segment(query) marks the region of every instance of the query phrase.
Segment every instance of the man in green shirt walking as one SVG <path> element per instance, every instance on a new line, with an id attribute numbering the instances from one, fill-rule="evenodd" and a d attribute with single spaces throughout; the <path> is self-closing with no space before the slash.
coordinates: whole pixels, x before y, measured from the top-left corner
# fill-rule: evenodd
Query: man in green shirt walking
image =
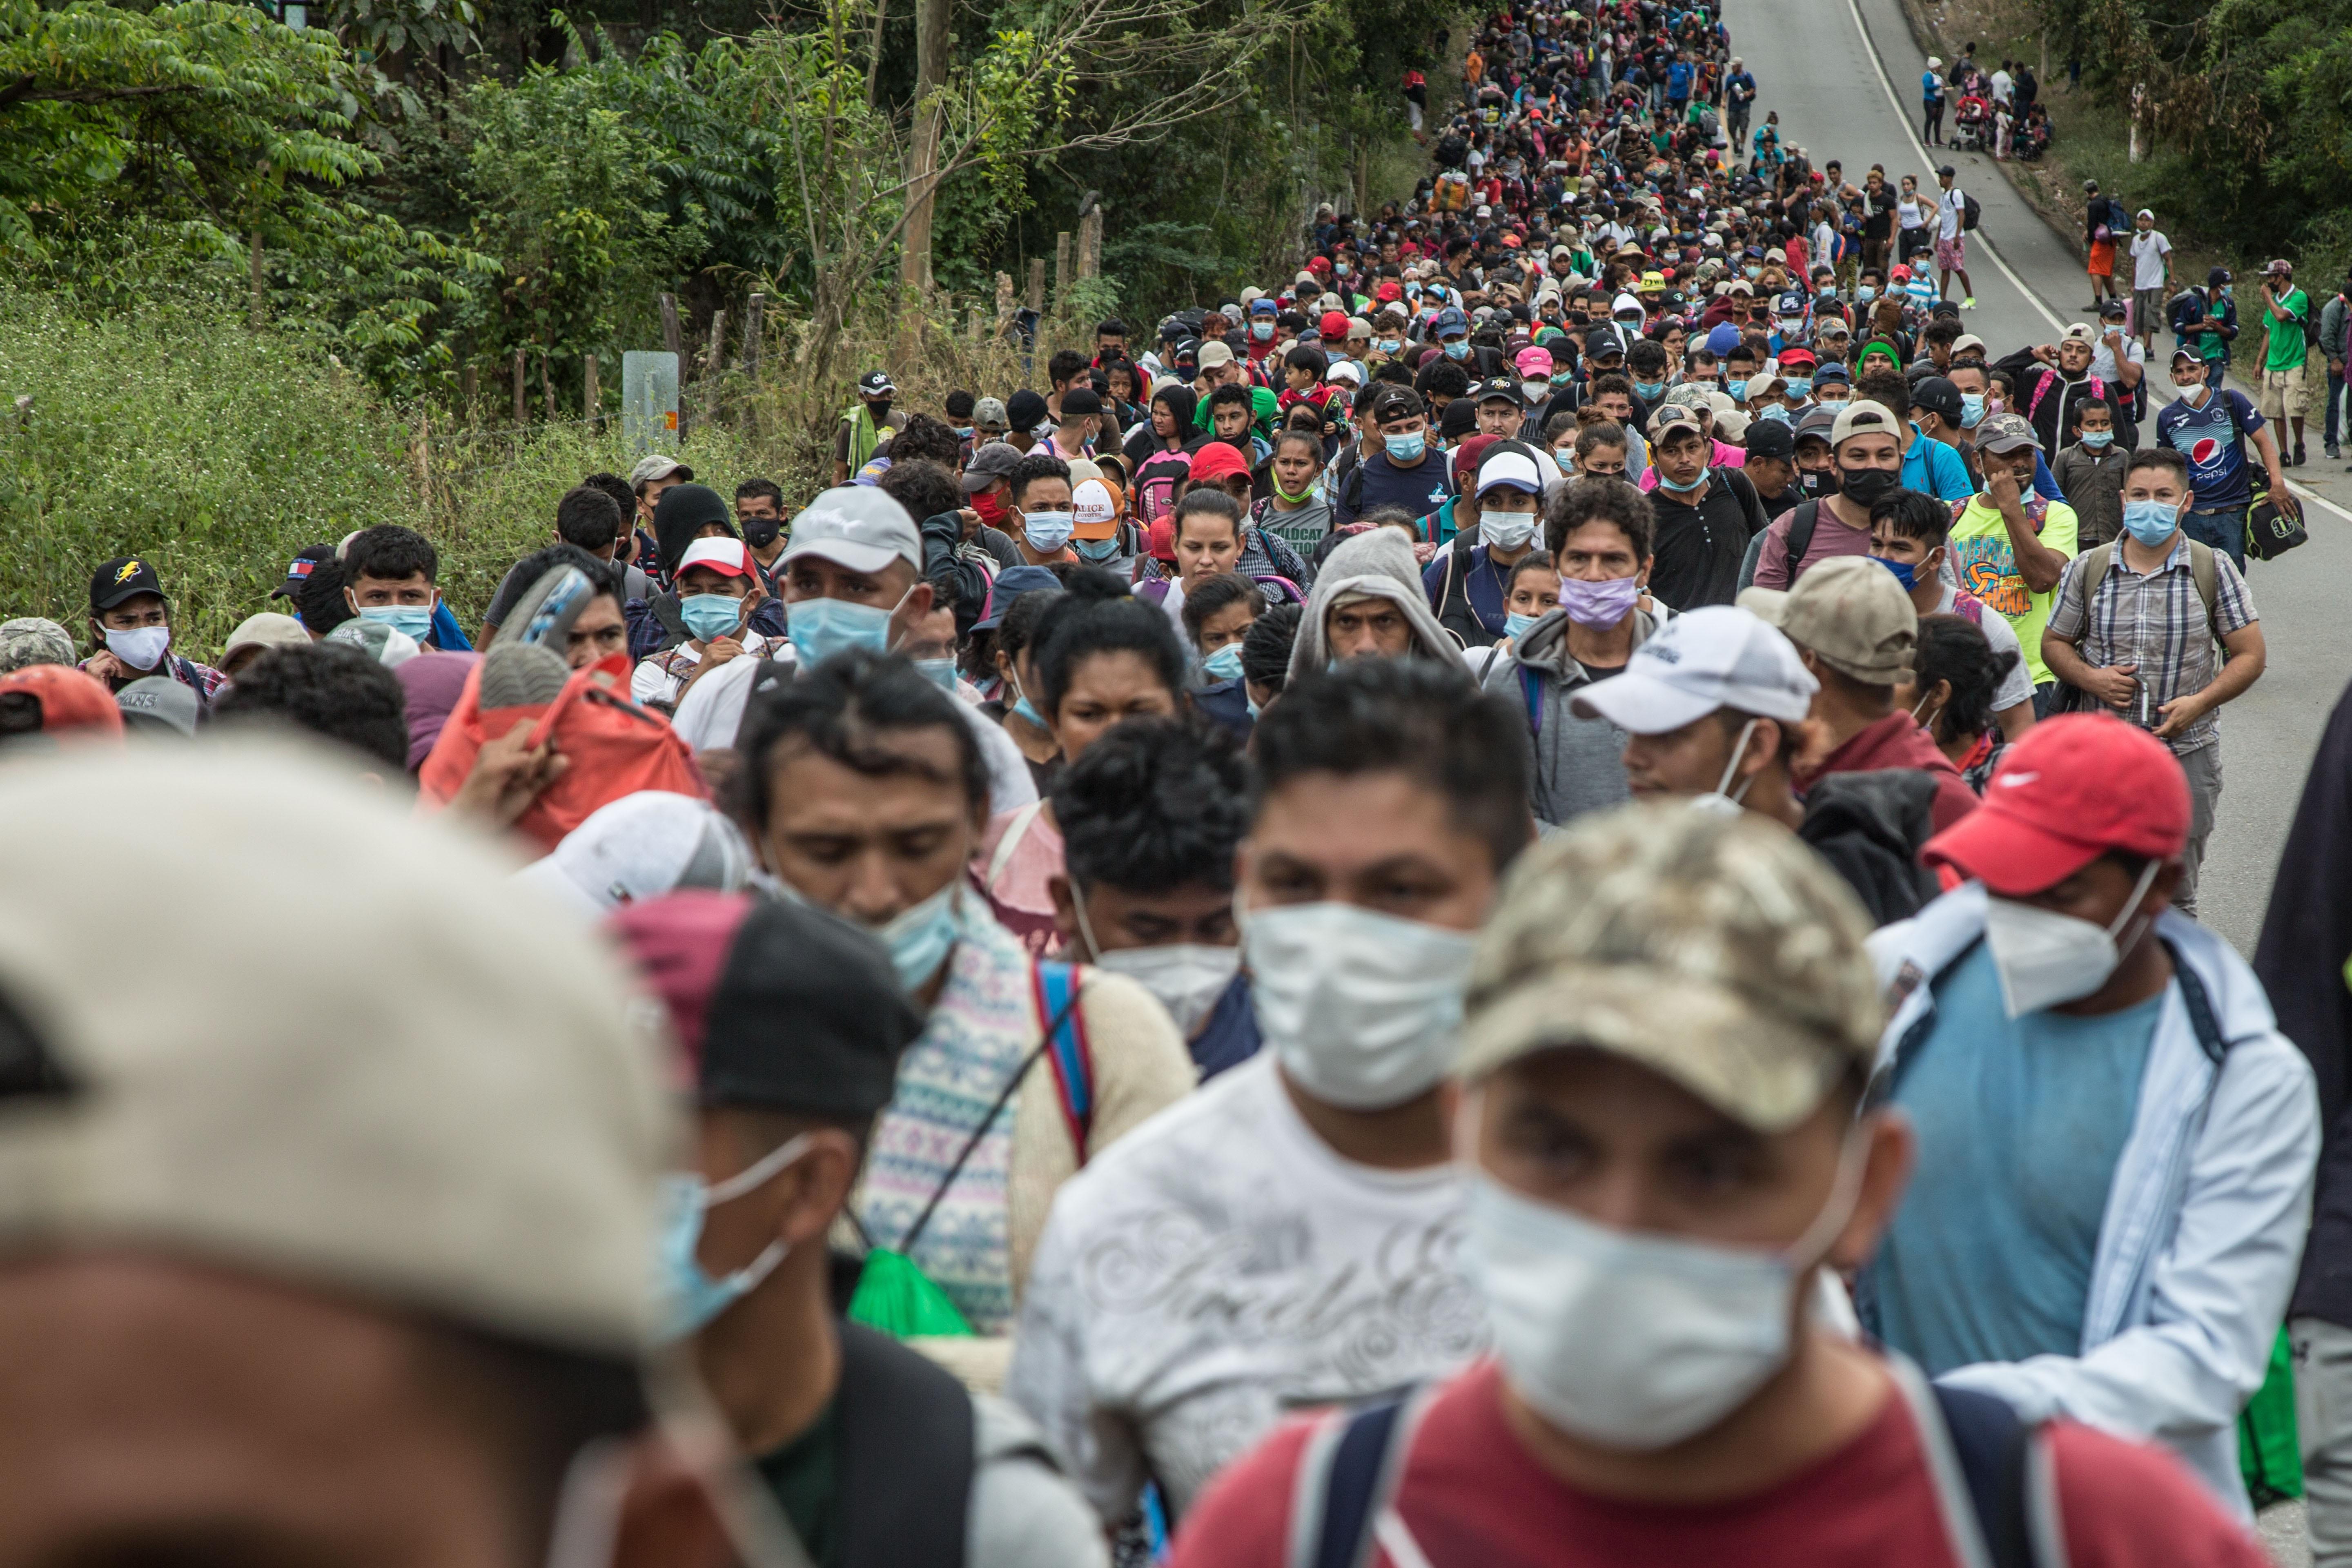
<path id="1" fill-rule="evenodd" d="M 2284 418 L 2291 422 L 2294 439 L 2289 466 L 2305 464 L 2305 423 L 2307 402 L 2306 363 L 2308 352 L 2309 296 L 2294 283 L 2292 263 L 2279 258 L 2267 265 L 2261 288 L 2266 339 L 2259 409 L 2265 418 Z"/>

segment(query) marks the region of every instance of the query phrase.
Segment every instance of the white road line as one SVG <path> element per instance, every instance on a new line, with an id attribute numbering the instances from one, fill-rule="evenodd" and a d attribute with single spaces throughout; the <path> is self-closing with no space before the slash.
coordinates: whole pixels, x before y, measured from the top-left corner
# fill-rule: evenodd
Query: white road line
<path id="1" fill-rule="evenodd" d="M 2352 512 L 2323 497 L 2315 491 L 2289 481 L 2287 489 L 2301 500 L 2315 504 L 2346 522 L 2352 523 Z"/>
<path id="2" fill-rule="evenodd" d="M 1866 56 L 1870 60 L 1898 122 L 1904 129 L 1906 139 L 1918 153 L 1926 168 L 1932 171 L 1941 163 L 1909 129 L 1908 112 L 1896 93 L 1861 14 L 1857 0 L 1848 0 L 1848 6 Z M 2060 320 L 2011 267 L 1979 229 L 1968 237 L 1970 247 L 1983 250 L 2023 298 L 2045 321 L 2055 334 L 2065 331 Z"/>

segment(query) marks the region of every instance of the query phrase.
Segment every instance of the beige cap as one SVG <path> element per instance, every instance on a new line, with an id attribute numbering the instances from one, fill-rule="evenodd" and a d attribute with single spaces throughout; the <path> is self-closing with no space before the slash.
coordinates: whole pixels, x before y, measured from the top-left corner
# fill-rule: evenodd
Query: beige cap
<path id="1" fill-rule="evenodd" d="M 1481 937 L 1467 998 L 1457 1076 L 1472 1082 L 1520 1058 L 1553 1047 L 1583 1046 L 1617 1054 L 1661 1073 L 1737 1121 L 1769 1133 L 1801 1122 L 1848 1069 L 1871 1062 L 1885 1016 L 1864 944 L 1871 924 L 1851 890 L 1818 854 L 1784 828 L 1748 816 L 1720 816 L 1677 803 L 1634 805 L 1587 817 L 1522 854 Z"/>
<path id="2" fill-rule="evenodd" d="M 1810 567 L 1793 587 L 1772 602 L 1763 599 L 1764 590 L 1750 590 L 1739 599 L 1741 605 L 1778 626 L 1790 641 L 1855 680 L 1888 686 L 1909 679 L 1916 643 L 1917 611 L 1893 574 L 1866 556 L 1843 556 L 1822 561 Z"/>
<path id="3" fill-rule="evenodd" d="M 240 649 L 250 647 L 309 646 L 311 640 L 303 625 L 293 616 L 275 612 L 260 612 L 249 616 L 236 626 L 223 647 L 221 658 L 224 661 Z"/>
<path id="4" fill-rule="evenodd" d="M 652 1044 L 633 1027 L 618 963 L 588 930 L 513 880 L 513 862 L 487 841 L 426 818 L 303 747 L 240 736 L 208 745 L 23 760 L 0 772 L 0 814 L 43 830 L 0 835 L 0 986 L 72 1093 L 0 1098 L 0 1256 L 92 1246 L 148 1249 L 354 1295 L 536 1342 L 595 1353 L 632 1355 L 652 1342 L 658 1177 L 680 1147 Z"/>
<path id="5" fill-rule="evenodd" d="M 1856 398 L 1839 413 L 1830 433 L 1830 445 L 1832 452 L 1847 439 L 1856 435 L 1883 433 L 1892 437 L 1900 447 L 1906 427 L 1893 412 L 1876 401 Z"/>
<path id="6" fill-rule="evenodd" d="M 1204 370 L 1232 364 L 1234 357 L 1230 347 L 1220 339 L 1202 343 L 1199 349 L 1196 363 L 1199 369 Z"/>

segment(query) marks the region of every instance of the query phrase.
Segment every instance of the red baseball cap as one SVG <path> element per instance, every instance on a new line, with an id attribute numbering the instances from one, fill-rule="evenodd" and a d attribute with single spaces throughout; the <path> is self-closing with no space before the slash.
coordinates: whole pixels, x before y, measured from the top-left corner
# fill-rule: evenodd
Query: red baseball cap
<path id="1" fill-rule="evenodd" d="M 125 731 L 121 710 L 105 685 L 88 674 L 68 667 L 46 664 L 25 667 L 0 677 L 0 693 L 22 691 L 33 697 L 42 710 L 42 732 L 87 731 L 80 738 L 121 738 Z"/>
<path id="2" fill-rule="evenodd" d="M 1375 291 L 1376 300 L 1381 302 L 1393 302 L 1402 300 L 1403 292 L 1401 283 L 1390 279 L 1380 284 Z"/>
<path id="3" fill-rule="evenodd" d="M 1810 350 L 1801 347 L 1790 347 L 1784 350 L 1778 357 L 1777 363 L 1784 369 L 1793 366 L 1814 367 L 1817 363 L 1816 356 Z"/>
<path id="4" fill-rule="evenodd" d="M 1318 324 L 1318 334 L 1327 342 L 1345 342 L 1349 328 L 1349 319 L 1345 313 L 1336 310 L 1324 312 L 1321 316 Z"/>
<path id="5" fill-rule="evenodd" d="M 1474 483 L 1487 449 L 1506 437 L 1481 434 L 1472 436 L 1458 444 L 1451 456 L 1451 471 L 1454 479 L 1457 492 L 1467 490 Z"/>
<path id="6" fill-rule="evenodd" d="M 1192 482 L 1216 481 L 1234 475 L 1247 475 L 1250 470 L 1248 463 L 1237 449 L 1222 440 L 1213 440 L 1204 444 L 1191 458 L 1190 478 Z"/>
<path id="7" fill-rule="evenodd" d="M 1981 881 L 1994 893 L 2016 898 L 2044 890 L 2109 851 L 2169 862 L 2185 851 L 2191 820 L 2190 796 L 2183 771 L 2168 747 L 2144 730 L 2102 714 L 2067 714 L 2037 723 L 2004 752 L 1978 809 L 1926 844 L 1921 858 Z"/>

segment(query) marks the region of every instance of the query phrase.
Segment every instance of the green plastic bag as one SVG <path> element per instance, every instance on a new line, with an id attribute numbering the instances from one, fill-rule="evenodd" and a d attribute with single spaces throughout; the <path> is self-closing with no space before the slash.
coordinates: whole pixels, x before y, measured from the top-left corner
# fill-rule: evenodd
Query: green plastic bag
<path id="1" fill-rule="evenodd" d="M 898 1339 L 920 1337 L 973 1337 L 975 1332 L 945 1292 L 903 1253 L 877 1247 L 866 1255 L 860 1279 L 847 1309 L 847 1319 Z"/>
<path id="2" fill-rule="evenodd" d="M 2302 1497 L 2304 1486 L 2289 1339 L 2283 1328 L 2273 1345 L 2264 1382 L 2240 1417 L 2238 1426 L 2241 1472 L 2257 1510 L 2277 1500 Z"/>

